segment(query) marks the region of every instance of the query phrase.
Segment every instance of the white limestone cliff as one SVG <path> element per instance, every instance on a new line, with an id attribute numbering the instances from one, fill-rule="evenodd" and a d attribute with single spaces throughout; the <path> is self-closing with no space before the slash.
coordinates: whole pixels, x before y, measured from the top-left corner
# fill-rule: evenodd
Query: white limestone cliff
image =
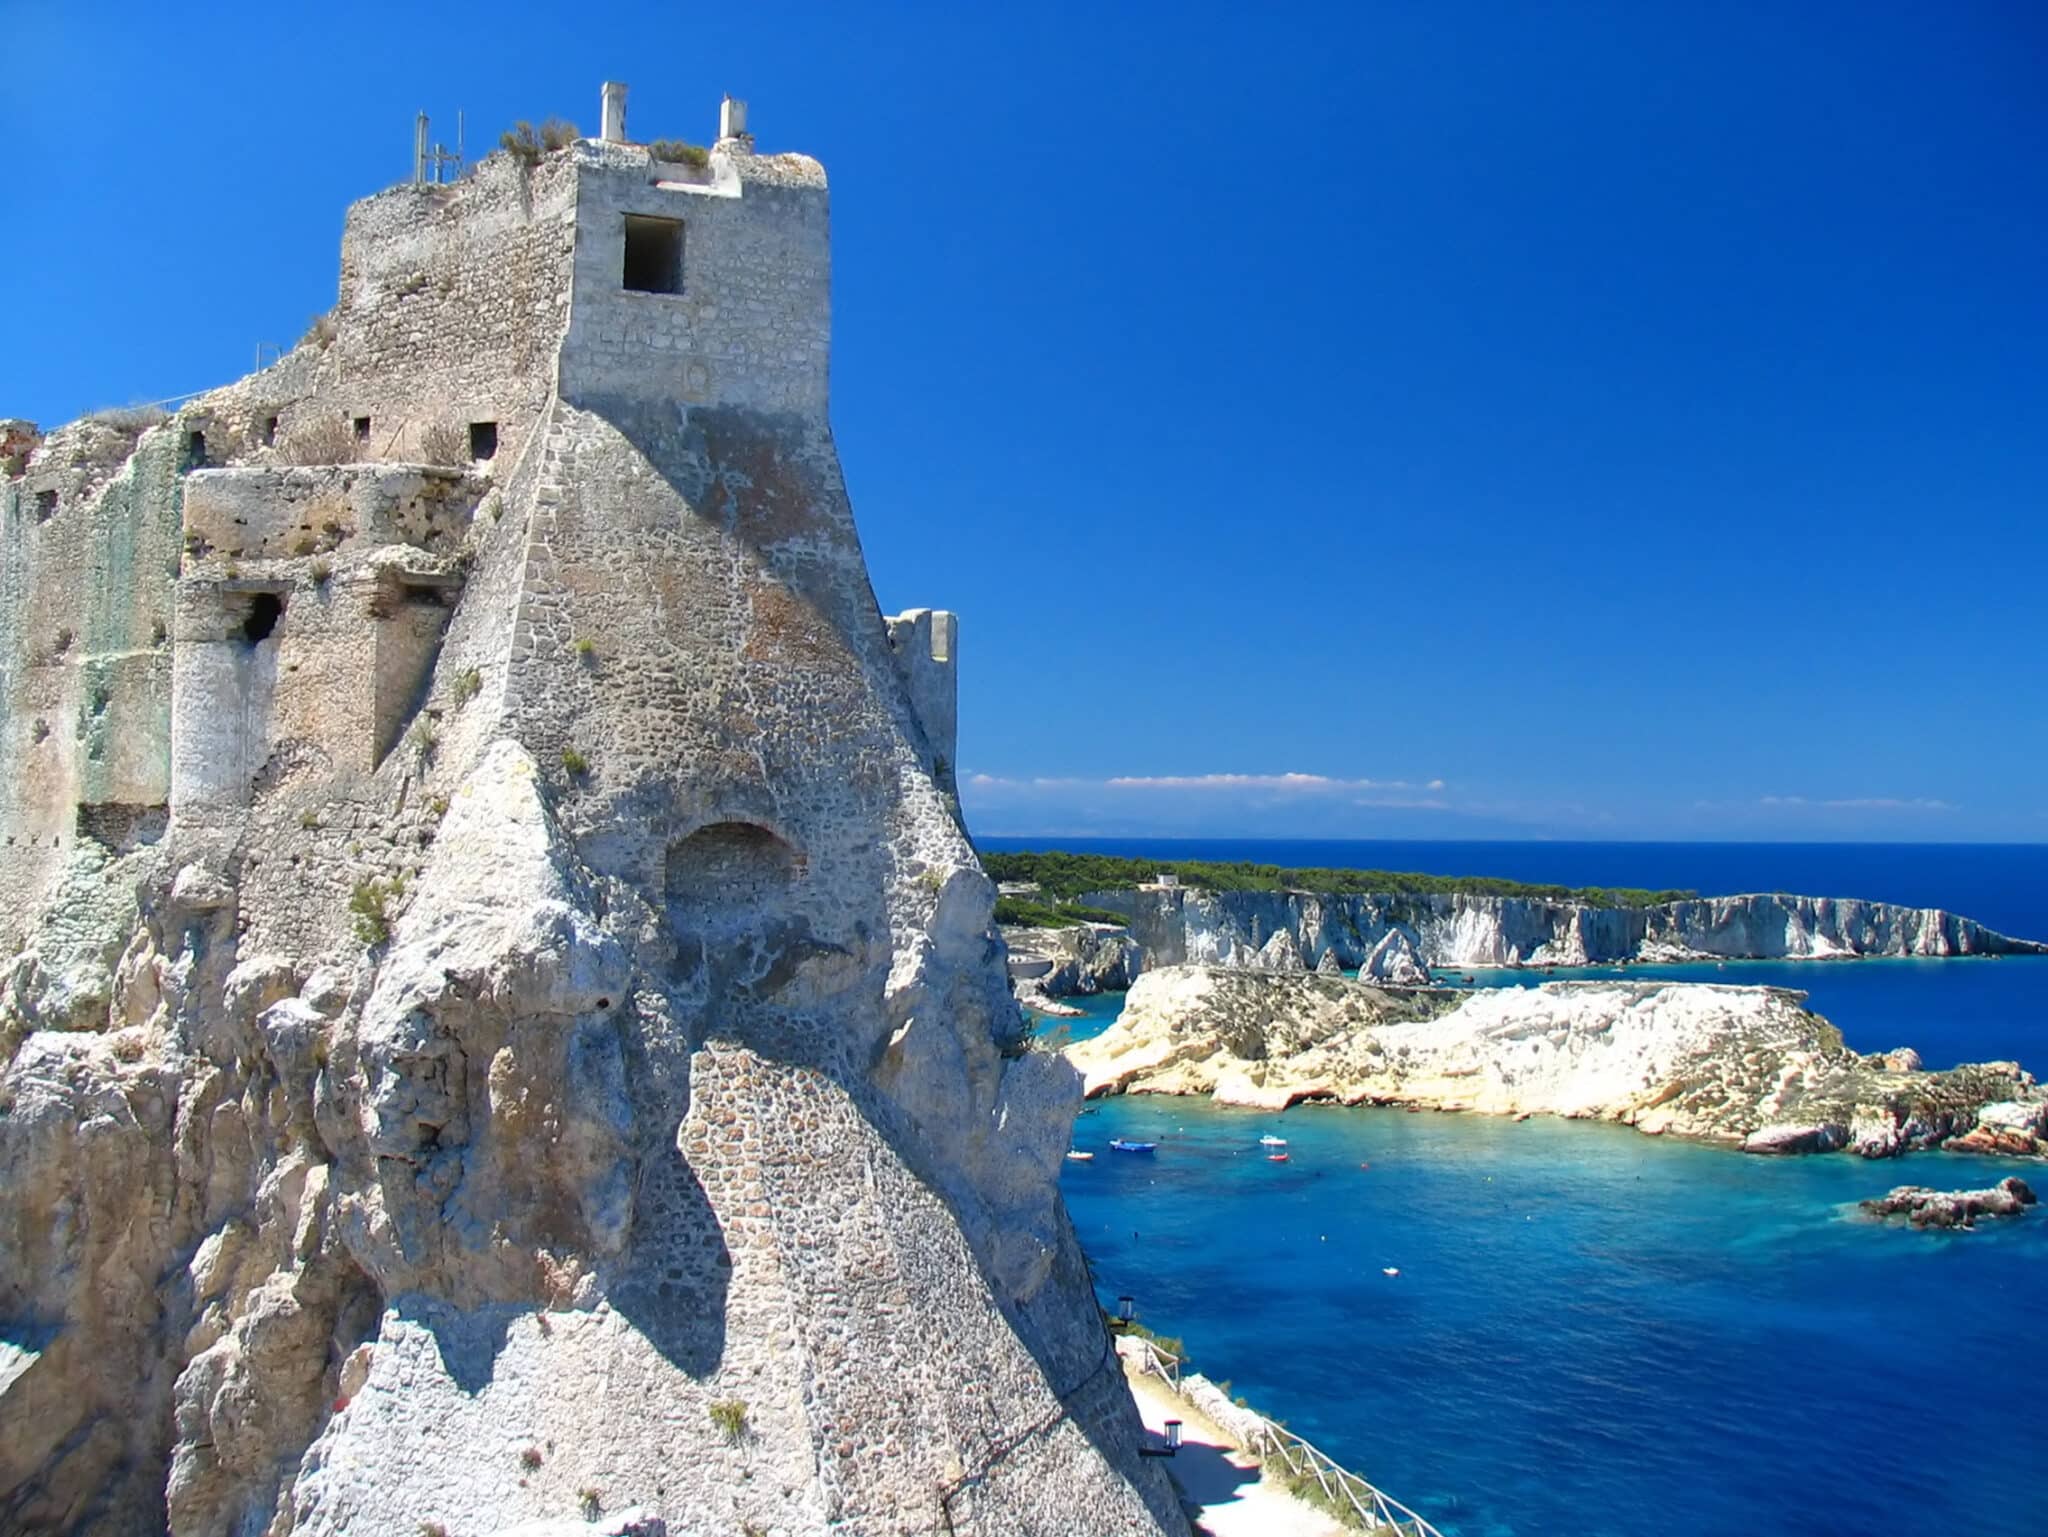
<path id="1" fill-rule="evenodd" d="M 1376 944 L 1359 967 L 1359 980 L 1388 983 L 1403 986 L 1427 986 L 1431 979 L 1416 942 L 1404 927 L 1391 928 Z"/>
<path id="2" fill-rule="evenodd" d="M 2014 1064 L 2000 1062 L 1927 1073 L 1895 1053 L 1865 1057 L 1845 1048 L 1836 1029 L 1804 1007 L 1802 994 L 1779 989 L 1706 984 L 1587 982 L 1461 992 L 1383 989 L 1353 981 L 1220 968 L 1174 967 L 1144 974 L 1109 1032 L 1066 1049 L 1091 1095 L 1114 1092 L 1209 1093 L 1220 1101 L 1276 1108 L 1305 1100 L 1615 1120 L 1652 1134 L 1665 1132 L 1738 1144 L 1757 1152 L 1849 1149 L 1873 1157 L 1956 1140 L 1967 1151 L 1980 1127 L 2019 1133 L 2033 1142 L 1989 1150 L 2048 1152 L 2036 1136 L 2048 1119 L 2048 1095 Z"/>
<path id="3" fill-rule="evenodd" d="M 1645 908 L 1612 908 L 1535 898 L 1419 893 L 1355 895 L 1151 887 L 1088 893 L 1081 902 L 1127 916 L 1128 931 L 1137 948 L 1132 976 L 1143 969 L 1181 964 L 1255 966 L 1269 945 L 1276 955 L 1331 956 L 1346 970 L 1360 969 L 1391 934 L 1405 934 L 1422 968 L 1577 966 L 1625 961 L 1679 961 L 1709 959 L 1804 959 L 1891 956 L 1933 957 L 2048 954 L 2048 944 L 2001 935 L 1954 913 L 1875 902 L 1768 894 L 1696 899 Z"/>
<path id="4" fill-rule="evenodd" d="M 1181 1535 L 1187 1523 L 1142 1437 L 1057 1186 L 1080 1083 L 1060 1058 L 1022 1051 L 986 880 L 949 799 L 951 624 L 906 655 L 876 607 L 826 418 L 830 229 L 822 168 L 731 137 L 701 167 L 653 167 L 643 147 L 586 140 L 526 162 L 498 154 L 452 186 L 394 188 L 349 210 L 339 306 L 288 359 L 104 450 L 102 432 L 53 432 L 1 486 L 0 843 L 0 1167 L 0 1530 L 192 1537 L 555 1531 Z M 634 235 L 688 216 L 688 291 L 620 288 Z M 454 438 L 477 463 L 373 462 Z"/>

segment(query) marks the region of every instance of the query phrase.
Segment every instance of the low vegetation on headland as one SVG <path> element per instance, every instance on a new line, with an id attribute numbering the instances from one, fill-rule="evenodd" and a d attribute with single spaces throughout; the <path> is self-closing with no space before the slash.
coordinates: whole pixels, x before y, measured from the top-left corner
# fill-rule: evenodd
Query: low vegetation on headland
<path id="1" fill-rule="evenodd" d="M 1128 921 L 1126 915 L 1067 901 L 1050 903 L 1028 898 L 1001 896 L 995 904 L 995 918 L 999 924 L 1016 927 L 1059 928 L 1086 922 L 1122 924 Z"/>
<path id="2" fill-rule="evenodd" d="M 1698 897 L 1697 890 L 1583 887 L 1530 883 L 1493 877 L 1436 875 L 1359 869 L 1291 868 L 1237 861 L 1167 861 L 1048 850 L 981 854 L 989 877 L 1001 882 L 1036 882 L 1043 896 L 1026 902 L 1006 897 L 1003 902 L 1053 912 L 1085 894 L 1131 887 L 1170 873 L 1184 886 L 1213 890 L 1306 891 L 1322 894 L 1458 894 L 1572 902 L 1599 908 L 1649 907 Z M 999 922 L 1044 925 L 1047 920 L 1004 917 L 999 903 Z"/>

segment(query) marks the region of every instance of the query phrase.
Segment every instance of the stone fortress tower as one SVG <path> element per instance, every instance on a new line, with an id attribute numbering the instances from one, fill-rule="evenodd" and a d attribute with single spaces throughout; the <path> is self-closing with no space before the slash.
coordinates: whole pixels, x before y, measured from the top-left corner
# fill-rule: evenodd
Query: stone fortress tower
<path id="1" fill-rule="evenodd" d="M 878 614 L 829 431 L 830 257 L 826 178 L 813 159 L 757 153 L 734 100 L 708 153 L 627 139 L 624 86 L 605 86 L 602 138 L 495 153 L 455 183 L 397 186 L 348 210 L 338 304 L 283 361 L 152 424 L 117 413 L 53 432 L 0 423 L 0 811 L 5 969 L 0 1037 L 0 1527 L 114 1533 L 493 1532 L 552 1517 L 651 1531 L 1087 1533 L 1185 1531 L 1164 1477 L 1149 1463 L 1056 1186 L 1078 1090 L 1063 1062 L 1022 1050 L 991 902 L 952 799 L 957 625 L 948 613 Z"/>

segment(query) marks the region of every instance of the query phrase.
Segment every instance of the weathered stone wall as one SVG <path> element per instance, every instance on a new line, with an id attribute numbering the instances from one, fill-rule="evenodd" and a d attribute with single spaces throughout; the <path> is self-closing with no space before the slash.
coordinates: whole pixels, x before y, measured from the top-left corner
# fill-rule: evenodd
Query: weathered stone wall
<path id="1" fill-rule="evenodd" d="M 829 211 L 824 172 L 816 161 L 800 155 L 756 156 L 730 140 L 718 146 L 702 176 L 656 163 L 640 148 L 585 143 L 577 147 L 576 255 L 571 323 L 562 348 L 561 389 L 566 399 L 604 397 L 742 407 L 822 417 L 827 405 L 830 323 Z M 627 215 L 681 221 L 682 292 L 649 294 L 623 287 Z"/>
<path id="2" fill-rule="evenodd" d="M 1025 1534 L 1184 1532 L 1186 1523 L 1139 1437 L 1056 1185 L 1080 1085 L 1057 1058 L 1020 1051 L 986 881 L 940 783 L 940 671 L 913 686 L 871 590 L 826 419 L 827 257 L 823 172 L 731 141 L 686 175 L 629 146 L 575 145 L 526 168 L 497 156 L 452 189 L 397 188 L 351 210 L 340 303 L 327 333 L 270 370 L 192 403 L 98 481 L 150 485 L 163 575 L 131 598 L 130 637 L 161 602 L 170 719 L 145 752 L 170 800 L 161 842 L 127 858 L 65 856 L 0 1004 L 0 1317 L 35 1324 L 0 1357 L 0 1527 L 107 1533 L 479 1531 L 636 1503 L 680 1529 Z M 471 476 L 398 465 L 280 469 L 319 423 L 370 416 L 369 460 L 403 456 L 418 425 L 473 421 L 492 410 L 501 453 Z M 623 216 L 687 199 L 684 293 L 621 292 Z M 77 718 L 61 666 L 9 664 L 8 697 L 40 687 Z M 63 809 L 89 753 L 70 752 L 48 794 Z M 745 1429 L 727 1441 L 713 1413 L 740 1403 Z M 14 649 L 52 617 L 21 610 Z M 67 1142 L 104 1121 L 87 1157 Z"/>
<path id="3" fill-rule="evenodd" d="M 469 422 L 497 422 L 499 455 L 516 455 L 553 389 L 557 350 L 568 318 L 577 179 L 567 155 L 549 156 L 531 170 L 500 154 L 451 185 L 402 185 L 357 203 L 349 211 L 343 239 L 341 281 L 331 340 L 321 349 L 311 389 L 282 410 L 281 438 L 313 426 L 316 418 L 371 421 L 362 457 L 395 460 L 421 458 L 428 426 L 465 432 Z"/>
<path id="4" fill-rule="evenodd" d="M 171 595 L 179 548 L 177 502 L 182 446 L 169 428 L 138 434 L 88 419 L 45 438 L 20 477 L 0 481 L 0 757 L 7 770 L 0 778 L 0 940 L 14 945 L 47 899 L 48 883 L 78 834 L 82 808 L 163 809 L 168 795 Z M 129 814 L 86 811 L 87 823 L 104 829 Z"/>
<path id="5" fill-rule="evenodd" d="M 342 548 L 406 544 L 441 554 L 460 550 L 483 485 L 465 470 L 414 464 L 347 464 L 304 468 L 268 466 L 198 470 L 184 482 L 183 527 L 187 553 L 277 559 L 331 553 Z"/>
<path id="6" fill-rule="evenodd" d="M 957 772 L 958 616 L 943 610 L 913 609 L 887 620 L 889 639 L 910 696 L 913 709 L 932 753 L 936 777 L 947 792 L 957 795 Z"/>

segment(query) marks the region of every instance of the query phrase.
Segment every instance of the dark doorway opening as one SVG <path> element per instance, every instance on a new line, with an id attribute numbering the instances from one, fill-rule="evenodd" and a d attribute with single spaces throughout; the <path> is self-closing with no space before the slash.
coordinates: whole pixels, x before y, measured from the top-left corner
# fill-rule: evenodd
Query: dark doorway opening
<path id="1" fill-rule="evenodd" d="M 279 594 L 265 591 L 252 594 L 249 610 L 241 626 L 242 636 L 252 646 L 259 644 L 271 636 L 284 611 L 284 600 Z"/>

